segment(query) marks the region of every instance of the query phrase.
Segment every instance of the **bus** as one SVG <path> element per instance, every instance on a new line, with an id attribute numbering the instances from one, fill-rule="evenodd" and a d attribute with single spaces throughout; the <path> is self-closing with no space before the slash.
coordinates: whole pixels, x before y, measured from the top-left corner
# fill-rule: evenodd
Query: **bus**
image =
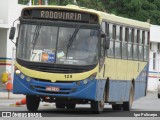
<path id="1" fill-rule="evenodd" d="M 26 95 L 26 106 L 29 111 L 37 111 L 39 106 L 40 102 L 54 102 L 57 109 L 58 108 L 70 109 L 74 110 L 76 108 L 76 104 L 90 104 L 90 110 L 94 113 L 101 113 L 104 109 L 105 103 L 112 105 L 112 110 L 120 110 L 129 111 L 132 107 L 133 101 L 141 97 L 146 96 L 148 68 L 150 24 L 146 22 L 142 22 L 117 16 L 112 14 L 85 8 L 74 5 L 69 5 L 65 6 L 35 6 L 27 7 L 23 9 L 19 18 L 20 23 L 18 31 L 18 36 L 16 42 L 16 59 L 13 86 L 13 94 L 22 94 Z M 10 33 L 10 39 L 14 39 L 15 27 L 12 27 Z"/>

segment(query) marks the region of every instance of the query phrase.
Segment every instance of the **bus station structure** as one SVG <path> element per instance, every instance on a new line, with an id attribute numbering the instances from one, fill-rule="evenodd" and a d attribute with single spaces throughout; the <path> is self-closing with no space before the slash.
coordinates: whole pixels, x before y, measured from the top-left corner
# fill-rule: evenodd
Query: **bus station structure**
<path id="1" fill-rule="evenodd" d="M 160 84 L 160 80 L 159 82 L 160 76 L 160 26 L 155 25 L 151 25 L 150 32 L 150 46 L 149 61 L 150 59 L 149 66 L 148 82 L 148 90 L 151 91 L 156 91 L 158 87 L 158 84 Z"/>
<path id="2" fill-rule="evenodd" d="M 12 78 L 13 78 L 14 62 L 15 48 L 15 46 L 9 38 L 10 29 L 13 25 L 13 23 L 15 20 L 14 26 L 17 27 L 19 22 L 15 21 L 20 16 L 21 9 L 25 6 L 24 5 L 20 5 L 18 4 L 18 0 L 1 0 L 0 3 L 0 79 L 1 79 L 3 73 L 6 72 L 11 74 Z M 4 89 L 4 85 L 1 80 L 0 81 L 0 90 Z M 13 41 L 14 43 L 15 41 L 16 37 Z"/>

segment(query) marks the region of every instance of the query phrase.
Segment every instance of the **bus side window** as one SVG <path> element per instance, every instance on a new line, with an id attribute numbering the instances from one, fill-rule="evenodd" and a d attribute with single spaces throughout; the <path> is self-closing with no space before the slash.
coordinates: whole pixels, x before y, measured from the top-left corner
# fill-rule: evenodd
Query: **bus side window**
<path id="1" fill-rule="evenodd" d="M 105 26 L 105 31 L 106 37 L 109 37 L 109 25 L 106 21 L 105 24 L 104 28 Z M 108 49 L 106 49 L 105 54 L 106 57 L 108 53 Z"/>
<path id="2" fill-rule="evenodd" d="M 149 56 L 148 57 L 149 47 L 149 32 L 147 31 L 145 31 L 145 35 L 143 36 L 145 36 L 144 41 L 144 61 L 147 61 Z"/>
<path id="3" fill-rule="evenodd" d="M 123 27 L 123 34 L 122 47 L 122 59 L 127 59 L 127 48 L 128 34 L 128 30 L 127 32 L 128 28 Z"/>
<path id="4" fill-rule="evenodd" d="M 143 43 L 142 42 L 143 40 L 142 35 L 143 37 L 142 32 L 143 34 L 142 30 L 139 30 L 139 60 L 142 61 L 143 61 L 143 55 L 144 57 L 143 48 Z"/>
<path id="5" fill-rule="evenodd" d="M 106 34 L 109 38 L 109 24 L 107 22 L 105 28 L 106 26 Z"/>
<path id="6" fill-rule="evenodd" d="M 110 24 L 109 22 L 107 29 L 108 32 L 109 30 L 109 37 L 111 38 L 110 41 L 110 48 L 106 51 L 109 51 L 107 53 L 108 57 L 114 57 L 114 41 L 112 37 L 113 32 L 112 34 L 113 30 L 113 24 Z"/>
<path id="7" fill-rule="evenodd" d="M 105 52 L 106 52 L 104 48 L 104 44 L 106 44 L 104 42 L 105 38 L 101 38 L 100 49 L 101 57 L 105 57 Z M 106 33 L 106 25 L 107 23 L 106 22 L 102 22 L 102 32 Z"/>
<path id="8" fill-rule="evenodd" d="M 102 22 L 102 30 L 105 34 L 106 32 L 106 22 Z"/>
<path id="9" fill-rule="evenodd" d="M 113 25 L 113 30 L 112 34 L 113 32 L 112 37 L 115 42 L 116 38 L 116 25 Z"/>
<path id="10" fill-rule="evenodd" d="M 133 38 L 133 33 L 132 33 L 134 29 L 129 28 L 129 32 L 128 41 L 128 59 L 132 59 L 133 57 L 133 39 L 132 36 Z"/>
<path id="11" fill-rule="evenodd" d="M 121 58 L 121 47 L 120 34 L 120 26 L 118 25 L 116 25 L 116 33 L 115 46 L 115 57 L 117 58 Z"/>
<path id="12" fill-rule="evenodd" d="M 134 60 L 138 60 L 138 46 L 137 33 L 137 29 L 134 29 L 134 37 L 133 50 L 133 58 Z"/>

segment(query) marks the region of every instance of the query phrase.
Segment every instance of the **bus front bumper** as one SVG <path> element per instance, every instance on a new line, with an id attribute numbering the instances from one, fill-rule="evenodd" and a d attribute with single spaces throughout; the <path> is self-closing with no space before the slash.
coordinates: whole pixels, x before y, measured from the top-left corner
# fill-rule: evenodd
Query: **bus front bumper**
<path id="1" fill-rule="evenodd" d="M 44 80 L 40 80 L 32 78 L 30 78 L 26 76 L 21 73 L 17 75 L 17 74 L 14 75 L 13 88 L 13 93 L 16 94 L 33 95 L 44 96 L 48 96 L 56 98 L 70 98 L 75 99 L 92 100 L 96 100 L 96 91 L 97 81 L 95 78 L 91 80 L 90 78 L 85 79 L 85 80 L 69 82 L 52 82 Z M 49 89 L 47 88 L 51 88 L 51 89 Z M 52 89 L 52 88 L 56 88 L 54 89 Z"/>

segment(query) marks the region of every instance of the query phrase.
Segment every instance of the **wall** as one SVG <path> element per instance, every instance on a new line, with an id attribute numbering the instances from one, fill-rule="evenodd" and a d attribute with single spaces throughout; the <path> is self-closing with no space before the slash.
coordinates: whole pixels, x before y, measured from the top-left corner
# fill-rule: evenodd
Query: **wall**
<path id="1" fill-rule="evenodd" d="M 155 25 L 151 25 L 150 32 L 151 30 L 150 35 L 150 41 L 153 42 L 160 42 L 160 26 Z"/>
<path id="2" fill-rule="evenodd" d="M 19 18 L 22 8 L 26 6 L 22 5 L 20 5 L 18 4 L 18 0 L 0 0 L 0 59 L 0 63 L 5 63 L 8 65 L 0 65 L 0 78 L 2 72 L 9 71 L 7 72 L 12 73 L 13 69 L 12 62 L 12 58 L 13 48 L 15 48 L 15 46 L 11 41 L 9 38 L 9 35 L 10 29 L 13 25 L 13 22 L 17 19 Z M 17 27 L 17 24 L 20 23 L 16 21 L 14 26 Z M 0 79 L 0 90 L 4 88 L 1 87 L 1 78 Z M 15 37 L 14 42 L 16 41 L 16 35 Z M 13 79 L 13 76 L 12 77 Z"/>
<path id="3" fill-rule="evenodd" d="M 160 43 L 160 26 L 154 25 L 152 25 L 150 31 L 150 39 L 151 45 L 149 60 L 150 60 L 149 63 L 149 74 L 148 79 L 149 77 L 148 82 L 148 90 L 151 91 L 157 91 L 158 85 L 160 82 L 159 83 L 160 73 L 160 51 L 158 49 L 158 43 Z M 155 53 L 155 58 L 153 58 L 153 54 Z M 155 69 L 153 69 L 154 64 L 153 66 L 154 63 L 155 65 Z"/>
<path id="4" fill-rule="evenodd" d="M 2 65 L 5 63 L 5 59 L 2 58 L 6 58 L 7 49 L 6 45 L 7 47 L 7 41 L 6 43 L 7 35 L 7 29 L 1 29 L 0 27 L 0 86 L 1 84 L 1 74 L 6 71 L 6 65 Z"/>
<path id="5" fill-rule="evenodd" d="M 0 18 L 1 22 L 0 23 L 3 24 L 7 24 L 8 22 L 8 0 L 0 0 Z M 13 0 L 13 1 L 14 1 L 15 0 Z"/>

